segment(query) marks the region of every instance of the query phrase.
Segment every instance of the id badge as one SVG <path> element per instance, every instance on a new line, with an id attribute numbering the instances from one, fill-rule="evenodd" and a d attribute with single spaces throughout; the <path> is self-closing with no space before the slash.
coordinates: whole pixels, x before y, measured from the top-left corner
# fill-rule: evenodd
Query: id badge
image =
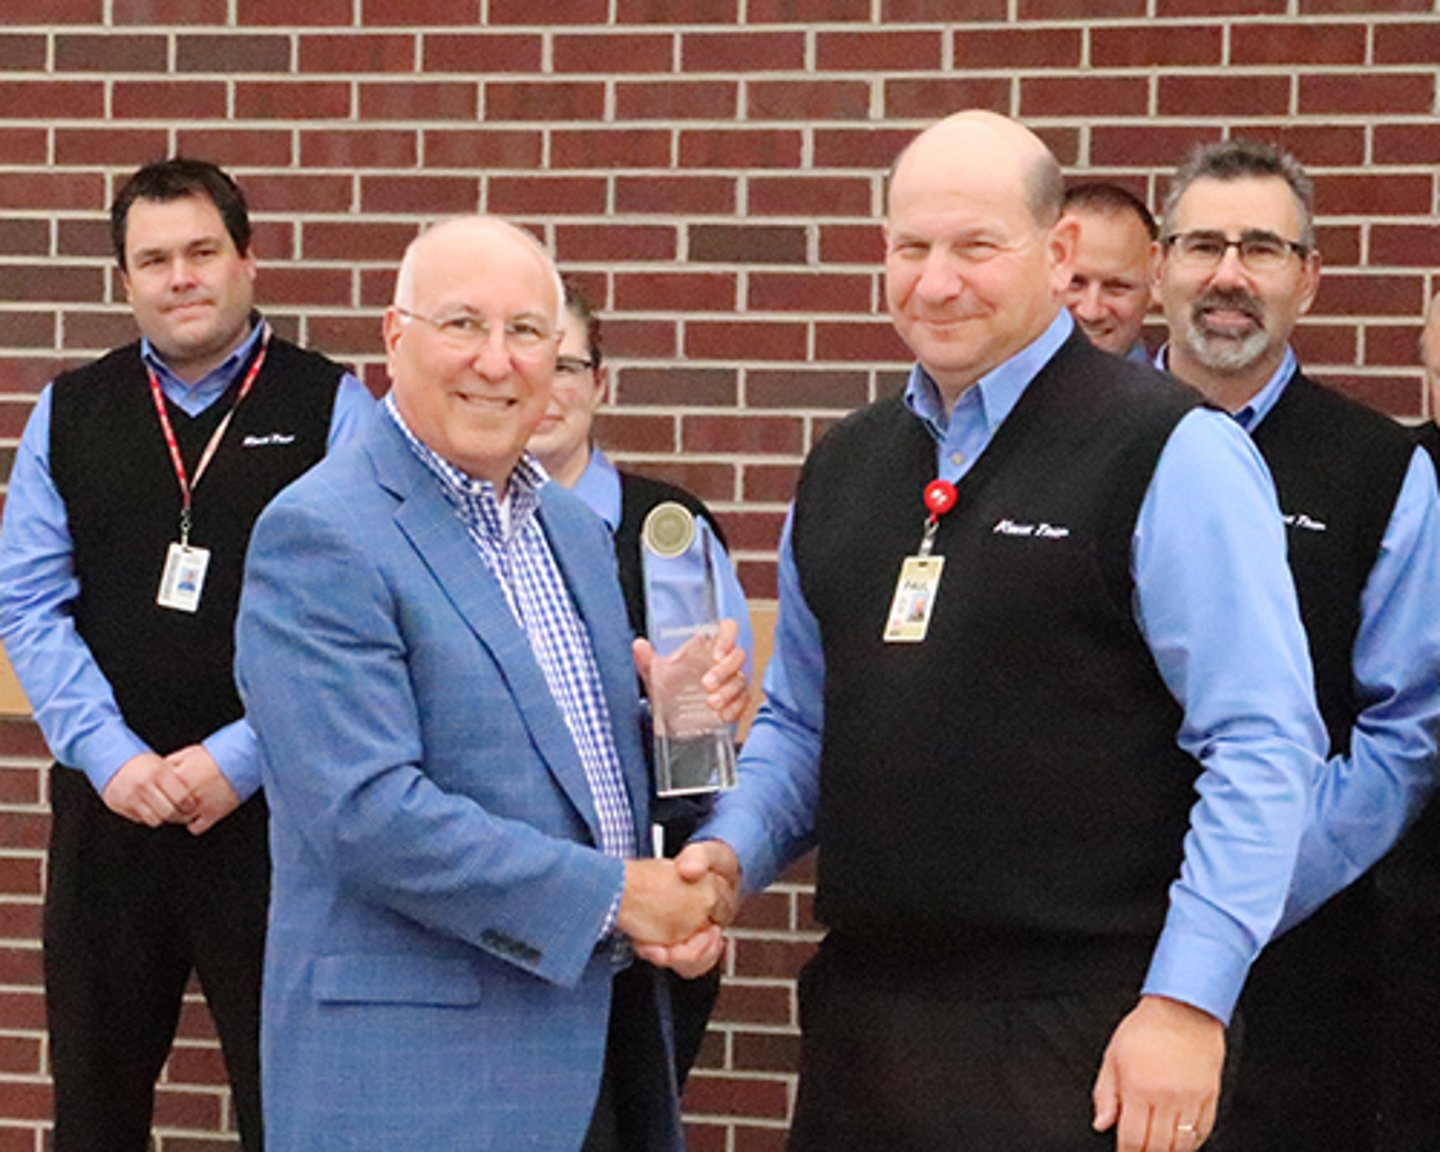
<path id="1" fill-rule="evenodd" d="M 162 607 L 192 613 L 198 611 L 210 555 L 209 549 L 191 547 L 180 543 L 173 543 L 169 546 L 161 584 L 155 602 Z"/>
<path id="2" fill-rule="evenodd" d="M 886 643 L 918 643 L 925 639 L 934 606 L 944 562 L 944 556 L 909 556 L 904 559 L 883 637 Z"/>

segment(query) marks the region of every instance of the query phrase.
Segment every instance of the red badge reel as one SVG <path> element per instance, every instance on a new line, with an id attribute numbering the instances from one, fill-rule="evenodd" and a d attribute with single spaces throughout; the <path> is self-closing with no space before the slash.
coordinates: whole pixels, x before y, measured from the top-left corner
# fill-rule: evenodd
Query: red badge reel
<path id="1" fill-rule="evenodd" d="M 925 505 L 929 513 L 924 529 L 924 533 L 918 555 L 925 556 L 930 555 L 938 528 L 939 519 L 953 509 L 957 501 L 957 492 L 954 484 L 942 479 L 935 479 L 925 486 L 923 497 Z"/>

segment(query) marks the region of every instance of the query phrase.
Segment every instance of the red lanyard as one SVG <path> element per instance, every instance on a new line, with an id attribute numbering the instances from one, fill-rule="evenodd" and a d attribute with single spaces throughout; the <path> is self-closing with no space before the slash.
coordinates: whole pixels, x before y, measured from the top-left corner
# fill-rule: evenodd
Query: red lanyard
<path id="1" fill-rule="evenodd" d="M 265 360 L 271 333 L 270 326 L 266 322 L 262 328 L 260 349 L 242 381 L 235 400 L 230 409 L 212 434 L 198 462 L 193 480 L 188 477 L 171 421 L 168 415 L 165 398 L 156 373 L 147 364 L 147 371 L 152 397 L 167 445 L 182 497 L 180 524 L 181 546 L 188 546 L 188 535 L 192 520 L 192 494 L 207 469 L 226 433 L 236 410 L 248 394 Z"/>

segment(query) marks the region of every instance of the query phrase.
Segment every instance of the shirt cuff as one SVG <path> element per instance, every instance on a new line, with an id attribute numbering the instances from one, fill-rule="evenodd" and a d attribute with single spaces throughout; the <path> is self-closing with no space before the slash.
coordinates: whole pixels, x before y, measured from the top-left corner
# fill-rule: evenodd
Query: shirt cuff
<path id="1" fill-rule="evenodd" d="M 1144 994 L 1162 996 L 1193 1006 L 1215 1017 L 1228 1026 L 1253 958 L 1237 950 L 1234 945 L 1190 930 L 1168 927 L 1160 937 L 1142 990 Z"/>
<path id="2" fill-rule="evenodd" d="M 691 836 L 691 841 L 716 840 L 724 842 L 735 852 L 741 868 L 741 892 L 747 895 L 761 891 L 777 878 L 784 865 L 769 838 L 762 820 L 742 812 L 723 812 L 724 797 L 719 802 L 721 810 Z"/>
<path id="3" fill-rule="evenodd" d="M 139 737 L 122 725 L 116 725 L 77 742 L 73 750 L 74 767 L 81 767 L 97 794 L 101 795 L 112 779 L 128 761 L 151 750 Z"/>
<path id="4" fill-rule="evenodd" d="M 614 933 L 624 889 L 624 883 L 622 878 L 621 888 L 613 897 L 605 918 L 602 923 L 595 941 L 597 947 L 610 936 Z"/>
<path id="5" fill-rule="evenodd" d="M 218 730 L 203 741 L 203 745 L 242 803 L 255 794 L 261 786 L 260 754 L 257 739 L 247 721 L 243 718 Z"/>

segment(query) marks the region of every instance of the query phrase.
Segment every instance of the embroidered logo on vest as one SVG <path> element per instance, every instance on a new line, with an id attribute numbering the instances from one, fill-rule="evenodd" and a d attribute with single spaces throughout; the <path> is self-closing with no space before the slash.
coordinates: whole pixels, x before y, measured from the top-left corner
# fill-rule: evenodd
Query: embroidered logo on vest
<path id="1" fill-rule="evenodd" d="M 1289 527 L 1315 532 L 1323 532 L 1327 530 L 1327 524 L 1321 521 L 1316 520 L 1304 513 L 1282 514 L 1283 521 Z"/>
<path id="2" fill-rule="evenodd" d="M 1064 539 L 1071 533 L 1069 528 L 1044 522 L 1036 523 L 1023 523 L 1007 518 L 1001 518 L 993 527 L 992 534 L 1039 539 Z"/>

